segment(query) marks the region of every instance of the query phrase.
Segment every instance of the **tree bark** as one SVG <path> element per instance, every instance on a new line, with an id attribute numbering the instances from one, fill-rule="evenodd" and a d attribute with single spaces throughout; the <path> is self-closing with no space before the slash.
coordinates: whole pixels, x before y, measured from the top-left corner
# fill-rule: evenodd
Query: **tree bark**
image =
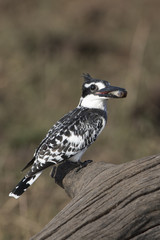
<path id="1" fill-rule="evenodd" d="M 77 169 L 72 169 L 64 178 L 61 185 L 63 186 L 66 192 L 72 199 L 68 205 L 44 227 L 40 233 L 32 237 L 32 240 L 49 240 L 54 239 L 59 240 L 63 240 L 67 239 L 72 240 L 77 240 L 81 239 L 86 240 L 96 239 L 117 240 L 126 240 L 130 239 L 135 240 L 151 240 L 160 239 L 160 155 L 155 155 L 153 156 L 141 159 L 118 165 L 110 164 L 103 162 L 98 162 L 90 163 L 87 167 L 80 169 L 77 173 Z"/>

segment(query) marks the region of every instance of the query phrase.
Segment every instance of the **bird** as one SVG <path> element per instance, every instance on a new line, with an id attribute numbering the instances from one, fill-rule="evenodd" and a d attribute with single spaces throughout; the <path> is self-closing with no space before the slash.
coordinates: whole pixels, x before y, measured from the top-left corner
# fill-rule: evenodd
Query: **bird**
<path id="1" fill-rule="evenodd" d="M 71 111 L 54 124 L 48 132 L 36 150 L 31 161 L 22 169 L 22 171 L 30 167 L 29 171 L 28 171 L 24 177 L 8 195 L 17 199 L 38 179 L 38 177 L 42 174 L 43 170 L 51 166 L 58 165 L 66 161 L 69 161 L 73 163 L 77 163 L 83 166 L 83 162 L 81 162 L 82 156 L 88 148 L 97 138 L 104 128 L 107 122 L 107 100 L 113 98 L 123 98 L 127 96 L 127 91 L 123 88 L 111 86 L 109 82 L 104 80 L 94 78 L 88 73 L 83 74 L 84 82 L 82 86 L 82 94 L 78 105 L 75 109 Z"/>

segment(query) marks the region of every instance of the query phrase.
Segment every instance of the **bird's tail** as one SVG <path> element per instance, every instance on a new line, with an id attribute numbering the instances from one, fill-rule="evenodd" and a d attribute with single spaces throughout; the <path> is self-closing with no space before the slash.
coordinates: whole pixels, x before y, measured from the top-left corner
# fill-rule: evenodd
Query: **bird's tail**
<path id="1" fill-rule="evenodd" d="M 39 172 L 34 175 L 29 177 L 27 175 L 27 177 L 25 176 L 9 194 L 10 197 L 15 197 L 13 198 L 18 199 L 27 189 L 29 187 L 34 183 L 41 174 L 43 172 Z"/>

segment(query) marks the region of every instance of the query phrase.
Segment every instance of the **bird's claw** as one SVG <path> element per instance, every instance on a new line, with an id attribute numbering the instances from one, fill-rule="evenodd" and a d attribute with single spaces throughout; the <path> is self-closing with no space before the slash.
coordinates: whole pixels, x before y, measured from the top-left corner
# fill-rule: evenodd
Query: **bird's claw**
<path id="1" fill-rule="evenodd" d="M 78 172 L 83 168 L 86 167 L 89 163 L 93 162 L 93 160 L 87 160 L 83 162 L 79 162 L 80 165 L 79 168 L 75 171 Z"/>

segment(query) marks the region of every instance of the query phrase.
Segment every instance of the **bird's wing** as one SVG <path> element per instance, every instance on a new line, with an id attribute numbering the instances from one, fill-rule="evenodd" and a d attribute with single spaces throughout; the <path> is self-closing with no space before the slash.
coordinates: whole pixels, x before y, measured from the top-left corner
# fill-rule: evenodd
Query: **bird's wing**
<path id="1" fill-rule="evenodd" d="M 57 164 L 74 156 L 94 142 L 99 134 L 102 128 L 103 123 L 104 119 L 99 117 L 98 113 L 89 110 L 85 108 L 83 109 L 76 108 L 76 109 L 66 115 L 53 126 L 49 131 L 45 139 L 41 143 L 36 152 L 35 156 L 35 160 L 28 174 L 30 176 L 40 171 L 53 164 Z"/>

